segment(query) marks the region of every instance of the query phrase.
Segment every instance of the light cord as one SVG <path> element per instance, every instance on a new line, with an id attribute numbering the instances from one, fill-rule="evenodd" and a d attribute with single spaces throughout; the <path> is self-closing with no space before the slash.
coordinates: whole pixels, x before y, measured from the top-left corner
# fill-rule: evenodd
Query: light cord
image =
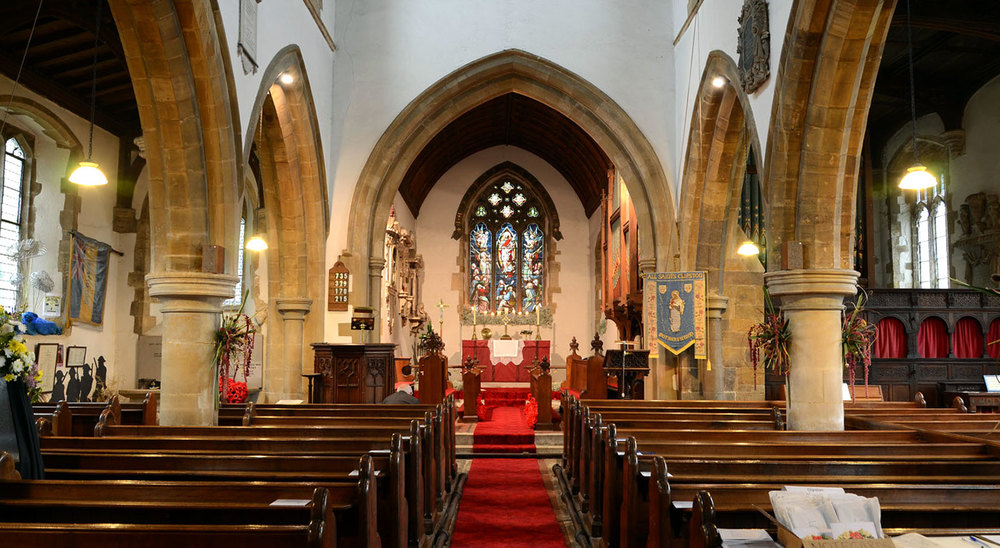
<path id="1" fill-rule="evenodd" d="M 32 25 L 21 61 L 17 72 L 4 115 L 2 123 L 0 123 L 0 136 L 2 136 L 14 97 L 30 46 L 37 24 L 40 13 L 44 0 L 40 0 Z"/>
<path id="2" fill-rule="evenodd" d="M 912 144 L 914 160 L 915 164 L 919 164 L 917 152 L 917 139 L 916 134 L 917 130 L 916 125 L 915 84 L 913 62 L 912 33 L 911 22 L 910 1 L 907 0 L 906 4 L 907 12 L 907 42 L 908 52 L 910 88 L 911 110 L 912 132 Z"/>
<path id="3" fill-rule="evenodd" d="M 88 153 L 88 161 L 92 159 L 94 126 L 95 124 L 96 106 L 96 85 L 97 73 L 98 51 L 100 26 L 101 22 L 102 1 L 98 1 L 97 6 L 95 32 L 92 78 L 91 103 Z"/>

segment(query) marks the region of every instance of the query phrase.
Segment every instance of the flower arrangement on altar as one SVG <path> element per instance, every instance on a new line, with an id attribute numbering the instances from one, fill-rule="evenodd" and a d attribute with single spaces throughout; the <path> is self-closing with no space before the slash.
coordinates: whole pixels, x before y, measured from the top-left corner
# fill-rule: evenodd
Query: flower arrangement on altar
<path id="1" fill-rule="evenodd" d="M 751 363 L 754 369 L 755 390 L 757 381 L 756 373 L 759 364 L 763 364 L 765 371 L 771 371 L 778 374 L 787 375 L 790 365 L 790 359 L 788 348 L 790 337 L 787 320 L 782 317 L 775 309 L 766 286 L 764 290 L 765 305 L 764 320 L 750 327 L 747 336 Z"/>
<path id="2" fill-rule="evenodd" d="M 223 313 L 221 326 L 216 333 L 216 351 L 213 365 L 218 368 L 220 397 L 229 403 L 243 403 L 248 396 L 247 379 L 251 370 L 251 360 L 256 330 L 253 320 L 243 312 L 249 291 L 247 291 L 238 310 L 234 313 Z M 243 382 L 236 381 L 236 375 L 241 372 L 244 378 Z"/>
<path id="3" fill-rule="evenodd" d="M 436 354 L 441 353 L 444 349 L 444 343 L 441 337 L 434 331 L 430 322 L 428 322 L 426 331 L 419 336 L 419 348 L 428 354 Z"/>
<path id="4" fill-rule="evenodd" d="M 849 385 L 852 402 L 855 398 L 854 393 L 857 366 L 863 365 L 866 397 L 868 393 L 868 384 L 872 350 L 876 337 L 876 329 L 875 325 L 867 321 L 863 316 L 866 294 L 862 289 L 855 303 L 854 308 L 849 314 L 845 314 L 842 320 L 842 342 L 844 366 L 849 372 Z"/>
<path id="5" fill-rule="evenodd" d="M 31 403 L 40 402 L 42 373 L 37 367 L 34 353 L 28 350 L 18 323 L 19 314 L 0 307 L 0 377 L 8 383 L 15 382 L 24 382 Z"/>

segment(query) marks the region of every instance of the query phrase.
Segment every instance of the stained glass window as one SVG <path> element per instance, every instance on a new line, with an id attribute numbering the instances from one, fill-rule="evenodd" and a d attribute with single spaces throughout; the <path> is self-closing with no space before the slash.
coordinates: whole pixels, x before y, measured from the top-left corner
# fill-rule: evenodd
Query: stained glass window
<path id="1" fill-rule="evenodd" d="M 551 222 L 534 188 L 516 178 L 505 176 L 483 186 L 465 210 L 472 220 L 468 226 L 469 248 L 469 271 L 468 289 L 469 303 L 480 313 L 500 312 L 531 313 L 544 305 L 545 257 L 547 226 Z"/>
<path id="2" fill-rule="evenodd" d="M 523 289 L 522 306 L 522 312 L 531 313 L 539 306 L 543 287 L 542 274 L 544 266 L 544 235 L 537 224 L 529 224 L 522 234 L 522 269 L 521 276 Z"/>
<path id="3" fill-rule="evenodd" d="M 518 238 L 511 224 L 507 223 L 499 231 L 496 240 L 497 245 L 496 276 L 496 312 L 508 312 L 517 310 L 517 297 L 518 287 L 517 272 Z"/>
<path id="4" fill-rule="evenodd" d="M 491 308 L 492 264 L 492 241 L 491 232 L 484 223 L 477 223 L 470 234 L 470 286 L 469 302 L 481 312 L 489 312 Z"/>

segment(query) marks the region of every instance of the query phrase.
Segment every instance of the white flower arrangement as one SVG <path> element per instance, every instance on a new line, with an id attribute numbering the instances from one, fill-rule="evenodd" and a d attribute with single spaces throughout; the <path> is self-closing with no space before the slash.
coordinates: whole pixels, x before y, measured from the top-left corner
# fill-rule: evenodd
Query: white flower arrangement
<path id="1" fill-rule="evenodd" d="M 28 350 L 23 337 L 18 327 L 18 315 L 0 307 L 0 378 L 7 382 L 22 381 L 26 384 L 29 396 L 33 402 L 38 401 L 41 395 L 41 384 L 42 375 L 36 364 L 34 353 Z"/>

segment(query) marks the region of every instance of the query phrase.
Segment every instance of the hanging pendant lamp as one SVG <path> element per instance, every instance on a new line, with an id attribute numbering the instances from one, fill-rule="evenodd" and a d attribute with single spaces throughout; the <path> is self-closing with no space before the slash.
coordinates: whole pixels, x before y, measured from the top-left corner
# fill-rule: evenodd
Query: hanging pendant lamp
<path id="1" fill-rule="evenodd" d="M 84 186 L 96 186 L 108 184 L 108 179 L 100 169 L 98 164 L 92 160 L 94 127 L 95 123 L 97 70 L 99 37 L 103 0 L 99 0 L 97 4 L 92 79 L 90 123 L 87 161 L 81 161 L 69 178 L 70 182 Z"/>
<path id="2" fill-rule="evenodd" d="M 907 40 L 910 86 L 912 137 L 912 144 L 914 160 L 914 164 L 908 168 L 906 173 L 899 182 L 899 188 L 906 190 L 921 190 L 933 187 L 937 184 L 937 180 L 918 159 L 917 148 L 916 125 L 915 87 L 913 61 L 912 34 L 911 26 L 910 1 L 906 1 L 907 12 Z"/>

